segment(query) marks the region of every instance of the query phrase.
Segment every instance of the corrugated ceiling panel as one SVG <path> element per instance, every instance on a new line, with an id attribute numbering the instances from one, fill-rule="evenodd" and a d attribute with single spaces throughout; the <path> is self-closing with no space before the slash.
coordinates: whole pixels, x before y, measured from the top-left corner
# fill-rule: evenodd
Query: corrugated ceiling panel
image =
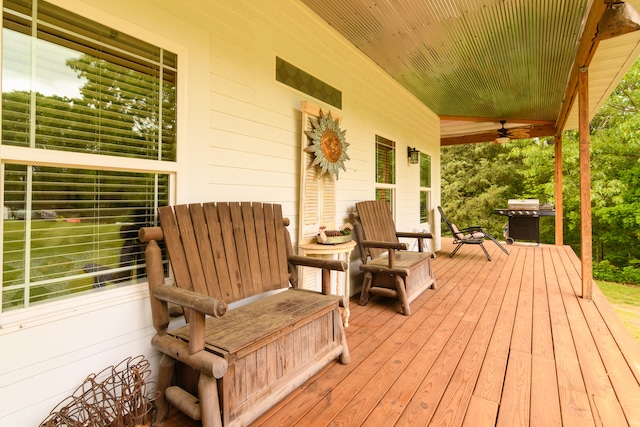
<path id="1" fill-rule="evenodd" d="M 439 0 L 435 1 L 413 0 L 301 0 L 440 116 L 495 117 L 555 120 L 559 110 L 588 0 L 559 1 L 555 0 Z"/>

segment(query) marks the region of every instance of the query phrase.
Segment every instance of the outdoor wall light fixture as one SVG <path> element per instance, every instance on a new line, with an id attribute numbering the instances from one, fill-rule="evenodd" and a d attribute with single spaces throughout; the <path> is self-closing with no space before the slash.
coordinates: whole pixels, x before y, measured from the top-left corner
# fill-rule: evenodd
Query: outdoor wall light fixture
<path id="1" fill-rule="evenodd" d="M 408 147 L 408 153 L 409 163 L 412 164 L 418 164 L 419 162 L 419 156 L 420 152 L 416 149 L 411 147 Z"/>

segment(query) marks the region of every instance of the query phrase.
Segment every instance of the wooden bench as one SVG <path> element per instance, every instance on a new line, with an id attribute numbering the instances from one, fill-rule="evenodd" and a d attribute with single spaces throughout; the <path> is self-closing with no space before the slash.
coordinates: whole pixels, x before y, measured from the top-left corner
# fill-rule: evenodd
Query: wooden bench
<path id="1" fill-rule="evenodd" d="M 361 261 L 360 270 L 364 272 L 363 288 L 361 294 L 360 305 L 367 305 L 370 295 L 377 295 L 399 299 L 404 315 L 411 315 L 410 303 L 425 290 L 430 287 L 436 289 L 436 283 L 431 265 L 432 253 L 426 252 L 423 238 L 432 239 L 431 233 L 411 232 L 397 232 L 391 212 L 386 202 L 382 201 L 365 201 L 356 203 L 356 212 L 350 216 L 354 226 L 354 235 L 360 255 Z M 399 237 L 408 238 L 416 238 L 418 242 L 418 252 L 409 252 L 406 244 L 399 241 Z"/>
<path id="2" fill-rule="evenodd" d="M 283 218 L 280 205 L 253 203 L 205 203 L 158 208 L 160 226 L 140 229 L 140 240 L 147 243 L 146 256 L 153 321 L 157 333 L 152 339 L 153 346 L 162 353 L 158 376 L 158 421 L 166 420 L 170 403 L 194 419 L 202 421 L 202 427 L 247 425 L 336 358 L 343 364 L 349 363 L 349 354 L 340 314 L 341 297 L 297 289 L 297 265 L 322 268 L 323 289 L 329 290 L 330 270 L 346 271 L 346 262 L 294 256 L 287 227 L 289 221 Z M 169 331 L 169 302 L 183 307 L 187 325 Z M 176 286 L 165 284 L 166 269 L 158 242 L 165 242 Z M 238 306 L 227 311 L 227 303 L 234 303 Z"/>

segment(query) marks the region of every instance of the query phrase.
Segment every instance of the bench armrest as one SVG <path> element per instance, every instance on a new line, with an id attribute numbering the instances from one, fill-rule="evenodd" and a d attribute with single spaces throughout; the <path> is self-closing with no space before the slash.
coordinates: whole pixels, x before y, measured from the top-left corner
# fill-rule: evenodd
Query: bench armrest
<path id="1" fill-rule="evenodd" d="M 288 262 L 293 265 L 300 266 L 313 267 L 331 270 L 340 271 L 347 271 L 348 267 L 347 263 L 345 261 L 337 260 L 331 260 L 311 257 L 295 255 L 288 255 Z"/>
<path id="2" fill-rule="evenodd" d="M 156 287 L 153 291 L 154 296 L 160 300 L 170 302 L 185 307 L 189 308 L 201 313 L 218 318 L 223 316 L 227 310 L 227 305 L 225 302 L 209 296 L 203 295 L 189 290 L 178 288 L 170 285 L 162 284 Z"/>
<path id="3" fill-rule="evenodd" d="M 303 256 L 294 255 L 292 254 L 287 257 L 290 269 L 290 282 L 294 288 L 298 288 L 297 266 L 322 268 L 322 293 L 328 296 L 331 292 L 331 270 L 346 272 L 349 267 L 347 261 L 336 260 L 332 260 Z"/>
<path id="4" fill-rule="evenodd" d="M 408 249 L 407 244 L 399 242 L 387 242 L 377 241 L 363 240 L 361 243 L 363 247 L 369 248 L 370 247 L 375 248 L 395 250 L 404 250 Z"/>

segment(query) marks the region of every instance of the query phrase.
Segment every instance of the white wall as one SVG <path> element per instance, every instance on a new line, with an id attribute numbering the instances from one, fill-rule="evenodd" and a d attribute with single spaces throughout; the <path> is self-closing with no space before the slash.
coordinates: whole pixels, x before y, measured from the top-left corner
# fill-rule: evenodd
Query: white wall
<path id="1" fill-rule="evenodd" d="M 292 219 L 291 235 L 297 236 L 299 181 L 300 101 L 305 100 L 329 108 L 320 102 L 275 81 L 275 55 L 281 57 L 343 92 L 342 124 L 349 145 L 347 171 L 341 171 L 337 190 L 338 223 L 347 218 L 356 201 L 374 198 L 374 135 L 378 133 L 397 142 L 398 165 L 397 224 L 403 230 L 419 229 L 418 193 L 419 167 L 405 162 L 407 145 L 431 155 L 433 162 L 433 206 L 439 204 L 439 123 L 437 117 L 296 0 L 192 0 L 188 2 L 127 0 L 52 0 L 53 3 L 173 51 L 179 54 L 179 158 L 175 202 L 251 200 L 282 203 L 285 215 Z M 0 316 L 0 426 L 38 425 L 53 407 L 71 393 L 89 375 L 132 355 L 144 354 L 154 362 L 158 359 L 148 343 L 153 332 L 145 285 L 135 285 Z M 439 235 L 439 223 L 434 230 Z"/>

